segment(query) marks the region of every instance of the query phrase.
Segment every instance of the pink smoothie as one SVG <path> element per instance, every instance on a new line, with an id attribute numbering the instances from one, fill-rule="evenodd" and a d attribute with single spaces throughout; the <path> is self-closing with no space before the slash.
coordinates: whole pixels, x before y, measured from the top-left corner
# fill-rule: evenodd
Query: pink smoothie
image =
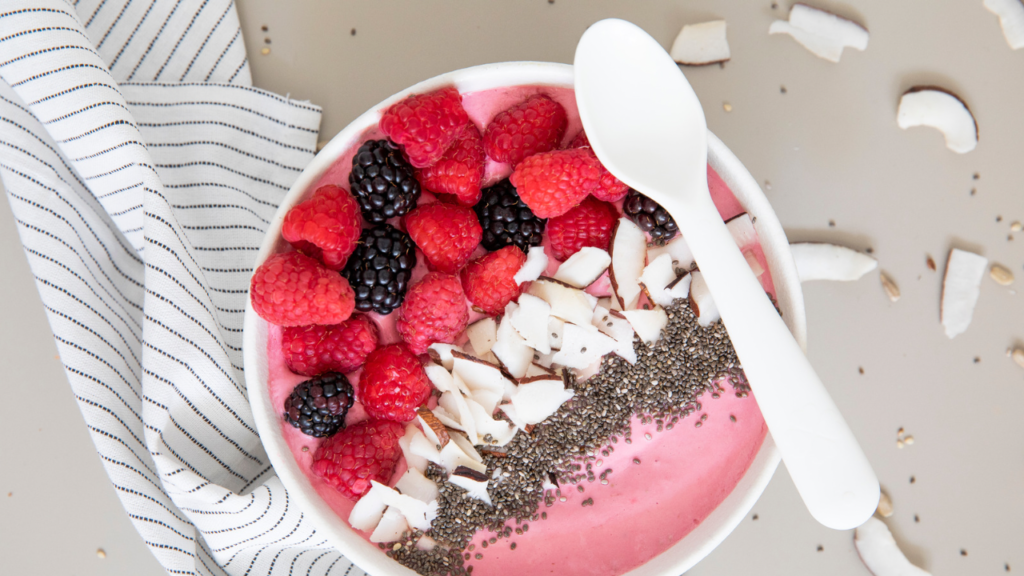
<path id="1" fill-rule="evenodd" d="M 560 494 L 567 500 L 539 510 L 547 513 L 547 519 L 529 523 L 529 531 L 483 549 L 481 543 L 492 535 L 482 530 L 473 541 L 484 558 L 467 561 L 478 575 L 558 574 L 564 576 L 615 576 L 642 565 L 686 536 L 728 496 L 756 456 L 767 430 L 753 397 L 739 398 L 728 384 L 724 384 L 717 400 L 706 394 L 699 399 L 702 409 L 660 433 L 634 419 L 632 427 L 632 445 L 620 438 L 611 454 L 594 467 L 595 476 L 610 468 L 609 484 L 583 483 L 586 492 L 580 493 L 575 486 L 564 486 Z M 572 89 L 531 85 L 463 94 L 463 105 L 481 132 L 497 113 L 539 92 L 561 103 L 570 117 L 564 145 L 581 129 Z M 354 504 L 308 471 L 319 440 L 304 435 L 281 419 L 281 431 L 297 462 L 327 506 L 346 520 Z M 282 328 L 268 327 L 269 395 L 274 406 L 282 406 L 294 386 L 307 378 L 289 372 L 281 352 Z M 745 211 L 719 176 L 709 166 L 708 173 L 711 195 L 725 220 Z M 357 144 L 328 169 L 309 192 L 324 184 L 336 184 L 348 188 L 348 176 Z M 394 326 L 396 312 L 386 317 L 370 314 L 381 329 L 382 344 L 400 341 Z M 488 161 L 485 184 L 495 183 L 511 173 L 509 165 Z M 356 402 L 345 420 L 350 425 L 366 418 L 365 410 Z M 413 283 L 426 272 L 425 259 L 418 253 L 418 265 L 413 275 Z M 761 277 L 765 289 L 774 296 L 774 286 L 768 272 Z M 360 141 L 382 137 L 375 127 L 366 131 Z M 752 251 L 764 269 L 769 270 L 759 245 Z M 597 282 L 589 291 L 602 296 L 607 283 Z M 360 371 L 347 375 L 358 393 Z M 401 461 L 392 478 L 392 485 L 406 469 Z M 549 275 L 558 265 L 549 252 Z M 421 201 L 432 201 L 431 194 L 425 192 Z M 593 499 L 593 505 L 581 505 L 588 497 Z M 482 316 L 471 311 L 471 322 Z M 390 223 L 400 227 L 399 218 Z"/>

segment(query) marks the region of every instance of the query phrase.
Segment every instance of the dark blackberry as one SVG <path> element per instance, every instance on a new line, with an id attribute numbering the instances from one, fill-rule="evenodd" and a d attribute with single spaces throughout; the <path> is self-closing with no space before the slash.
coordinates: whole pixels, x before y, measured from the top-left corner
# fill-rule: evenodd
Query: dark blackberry
<path id="1" fill-rule="evenodd" d="M 371 224 L 379 224 L 393 217 L 404 215 L 415 207 L 420 196 L 421 190 L 420 185 L 414 174 L 414 169 L 404 158 L 396 145 L 387 140 L 371 140 L 362 144 L 354 156 L 349 181 L 352 193 L 359 203 L 363 217 Z"/>
<path id="2" fill-rule="evenodd" d="M 355 249 L 341 273 L 348 281 L 355 293 L 356 309 L 363 312 L 375 311 L 383 315 L 388 314 L 402 303 L 407 290 L 413 269 L 417 261 L 415 245 L 409 235 L 385 223 L 363 231 Z"/>
<path id="3" fill-rule="evenodd" d="M 306 435 L 321 438 L 333 435 L 345 426 L 344 421 L 348 410 L 353 405 L 354 397 L 353 389 L 347 378 L 341 373 L 328 372 L 296 385 L 291 394 L 284 402 L 284 419 Z"/>
<path id="4" fill-rule="evenodd" d="M 674 220 L 665 209 L 654 201 L 635 190 L 630 189 L 624 201 L 623 208 L 625 214 L 645 232 L 649 233 L 655 243 L 661 245 L 674 237 L 678 232 L 678 227 Z"/>
<path id="5" fill-rule="evenodd" d="M 516 190 L 509 180 L 504 180 L 483 190 L 481 199 L 474 207 L 483 230 L 482 245 L 491 252 L 509 245 L 515 245 L 525 252 L 532 246 L 540 246 L 547 220 L 536 217 L 529 207 L 521 200 Z"/>

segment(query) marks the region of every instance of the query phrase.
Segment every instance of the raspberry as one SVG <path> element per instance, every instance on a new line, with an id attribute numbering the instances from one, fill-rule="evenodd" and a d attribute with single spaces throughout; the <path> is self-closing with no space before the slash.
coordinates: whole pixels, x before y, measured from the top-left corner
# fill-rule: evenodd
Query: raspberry
<path id="1" fill-rule="evenodd" d="M 406 298 L 400 309 L 397 324 L 397 330 L 413 354 L 425 354 L 429 345 L 437 342 L 452 344 L 468 325 L 468 312 L 465 295 L 460 282 L 456 276 L 439 272 L 431 272 L 410 288 Z"/>
<path id="2" fill-rule="evenodd" d="M 317 261 L 297 251 L 273 255 L 254 272 L 250 287 L 250 296 L 253 308 L 260 317 L 272 324 L 283 326 L 298 326 L 312 324 L 337 324 L 349 319 L 355 304 L 354 293 L 347 280 L 337 273 L 326 268 Z"/>
<path id="3" fill-rule="evenodd" d="M 312 379 L 302 382 L 295 386 L 289 397 L 285 400 L 283 417 L 286 421 L 306 435 L 321 438 L 331 436 L 344 427 L 345 418 L 354 401 L 354 394 L 351 384 L 343 374 L 335 373 L 327 373 Z"/>
<path id="4" fill-rule="evenodd" d="M 470 263 L 462 272 L 461 278 L 464 291 L 468 299 L 475 307 L 490 315 L 501 314 L 508 303 L 518 298 L 522 288 L 515 282 L 513 277 L 526 261 L 526 254 L 516 246 L 511 245 L 485 255 Z"/>
<path id="5" fill-rule="evenodd" d="M 577 205 L 588 195 L 599 186 L 602 168 L 591 151 L 587 149 L 569 149 L 541 153 L 529 157 L 516 167 L 510 178 L 520 197 L 538 218 L 548 218 L 561 215 Z"/>
<path id="6" fill-rule="evenodd" d="M 529 156 L 555 149 L 561 141 L 567 125 L 567 116 L 563 106 L 543 95 L 534 95 L 524 102 L 505 111 L 498 113 L 485 130 L 483 146 L 488 156 L 496 161 L 508 163 L 514 166 Z"/>
<path id="7" fill-rule="evenodd" d="M 439 202 L 435 202 L 417 208 L 405 217 L 405 224 L 409 235 L 422 252 L 433 269 L 452 274 L 456 272 L 468 262 L 469 258 L 481 241 L 483 231 L 473 210 L 466 207 Z"/>
<path id="8" fill-rule="evenodd" d="M 322 442 L 313 455 L 312 472 L 349 499 L 356 501 L 371 488 L 371 480 L 387 484 L 402 453 L 399 440 L 404 434 L 404 426 L 393 421 L 371 419 L 350 426 Z"/>
<path id="9" fill-rule="evenodd" d="M 359 399 L 368 414 L 373 417 L 403 422 L 407 422 L 416 417 L 416 409 L 428 399 L 433 388 L 418 358 L 403 344 L 393 344 L 376 350 L 368 357 L 361 377 Z"/>
<path id="10" fill-rule="evenodd" d="M 478 202 L 481 195 L 481 182 L 484 175 L 485 155 L 479 130 L 472 123 L 468 123 L 462 130 L 457 140 L 436 164 L 417 171 L 417 177 L 423 187 L 433 192 L 454 195 L 461 205 L 471 206 Z"/>
<path id="11" fill-rule="evenodd" d="M 293 207 L 285 216 L 281 235 L 297 249 L 313 257 L 321 259 L 328 268 L 340 270 L 349 256 L 355 249 L 361 230 L 361 222 L 358 203 L 349 192 L 339 186 L 327 185 L 317 189 L 311 198 Z"/>
<path id="12" fill-rule="evenodd" d="M 595 160 L 600 164 L 601 175 L 600 184 L 590 193 L 600 200 L 611 202 L 615 202 L 622 199 L 627 193 L 629 188 L 614 176 L 594 156 Z M 590 143 L 585 131 L 580 131 L 570 144 L 569 148 L 575 149 L 580 148 L 585 148 L 590 149 Z"/>
<path id="13" fill-rule="evenodd" d="M 374 350 L 378 343 L 378 331 L 375 323 L 366 316 L 356 315 L 343 323 L 331 326 L 315 325 L 284 328 L 282 339 L 282 350 L 288 368 L 294 373 L 311 376 L 327 372 L 349 373 L 363 365 L 368 354 Z"/>
<path id="14" fill-rule="evenodd" d="M 562 215 L 550 220 L 547 227 L 550 247 L 555 258 L 562 261 L 579 251 L 583 247 L 595 247 L 604 250 L 608 249 L 613 228 L 618 219 L 618 214 L 613 205 L 588 196 L 581 204 Z"/>
<path id="15" fill-rule="evenodd" d="M 468 116 L 462 106 L 460 93 L 454 87 L 447 87 L 427 94 L 413 95 L 393 105 L 384 112 L 379 123 L 379 129 L 395 143 L 402 146 L 411 165 L 420 169 L 437 163 L 459 135 L 459 131 L 468 121 Z"/>

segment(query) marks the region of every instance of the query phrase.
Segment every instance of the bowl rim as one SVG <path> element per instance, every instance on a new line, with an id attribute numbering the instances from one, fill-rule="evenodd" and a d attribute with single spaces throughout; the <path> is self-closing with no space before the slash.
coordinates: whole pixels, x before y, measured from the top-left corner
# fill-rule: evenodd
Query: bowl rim
<path id="1" fill-rule="evenodd" d="M 267 323 L 257 316 L 247 298 L 244 318 L 243 355 L 247 392 L 256 426 L 269 459 L 282 484 L 310 520 L 341 553 L 367 573 L 382 576 L 417 574 L 382 554 L 377 546 L 368 542 L 325 504 L 297 463 L 280 432 L 278 413 L 271 404 L 267 385 L 268 365 L 266 351 Z M 411 94 L 427 92 L 453 85 L 462 93 L 519 85 L 545 85 L 571 88 L 574 83 L 573 67 L 568 64 L 544 62 L 502 62 L 470 67 L 442 74 L 416 84 L 385 99 L 355 119 L 329 141 L 299 175 L 281 202 L 270 224 L 253 265 L 254 270 L 277 250 L 284 214 L 302 198 L 307 189 L 370 128 L 377 124 L 382 110 Z M 741 204 L 752 215 L 776 288 L 779 306 L 786 324 L 802 347 L 806 348 L 806 322 L 802 290 L 785 233 L 761 188 L 736 156 L 709 130 L 708 141 L 709 164 L 730 188 Z M 726 538 L 747 515 L 771 479 L 780 461 L 780 455 L 769 432 L 747 470 L 729 494 L 696 528 L 667 550 L 622 576 L 675 576 L 686 571 L 706 556 Z"/>

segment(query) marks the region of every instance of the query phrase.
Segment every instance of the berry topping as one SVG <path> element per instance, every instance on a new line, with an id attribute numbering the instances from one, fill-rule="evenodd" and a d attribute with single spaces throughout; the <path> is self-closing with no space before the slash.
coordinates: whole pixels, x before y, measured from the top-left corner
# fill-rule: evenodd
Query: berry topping
<path id="1" fill-rule="evenodd" d="M 345 426 L 344 422 L 346 415 L 354 400 L 353 389 L 346 377 L 339 373 L 327 373 L 296 385 L 291 394 L 285 401 L 283 415 L 286 421 L 306 435 L 321 438 L 333 435 Z"/>
<path id="2" fill-rule="evenodd" d="M 312 472 L 354 502 L 371 489 L 371 480 L 387 484 L 402 453 L 399 440 L 405 433 L 404 425 L 391 421 L 370 419 L 350 426 L 321 443 L 314 453 L 311 468 Z"/>
<path id="3" fill-rule="evenodd" d="M 282 349 L 288 368 L 294 373 L 311 376 L 327 372 L 350 373 L 363 365 L 367 356 L 376 348 L 378 341 L 378 331 L 375 323 L 364 315 L 356 315 L 341 324 L 329 326 L 317 325 L 290 327 L 283 329 Z"/>
<path id="4" fill-rule="evenodd" d="M 484 136 L 484 148 L 488 156 L 496 161 L 508 163 L 514 166 L 529 156 L 557 148 L 565 132 L 567 124 L 567 116 L 563 106 L 543 95 L 534 95 L 524 102 L 505 111 L 498 113 L 487 127 Z"/>
<path id="5" fill-rule="evenodd" d="M 663 244 L 674 237 L 678 231 L 677 224 L 667 211 L 654 201 L 635 190 L 630 189 L 623 205 L 623 209 L 626 215 L 643 231 L 649 233 L 653 241 L 657 244 Z"/>
<path id="6" fill-rule="evenodd" d="M 336 272 L 326 268 L 316 260 L 298 252 L 288 252 L 273 255 L 254 272 L 250 287 L 250 296 L 253 308 L 260 317 L 272 324 L 283 326 L 296 326 L 312 324 L 337 324 L 348 319 L 353 310 L 355 299 L 348 281 Z"/>
<path id="7" fill-rule="evenodd" d="M 548 224 L 547 232 L 552 253 L 555 258 L 563 261 L 584 247 L 593 247 L 608 250 L 613 228 L 618 219 L 618 214 L 614 206 L 589 196 L 581 204 L 562 215 L 551 219 Z"/>
<path id="8" fill-rule="evenodd" d="M 468 121 L 468 117 L 461 103 L 461 96 L 455 88 L 448 87 L 430 93 L 411 96 L 393 105 L 384 112 L 378 126 L 394 143 L 402 146 L 411 164 L 418 169 L 430 166 L 439 161 L 459 135 L 459 131 Z"/>
<path id="9" fill-rule="evenodd" d="M 317 189 L 311 198 L 293 207 L 285 217 L 282 229 L 282 236 L 296 248 L 310 256 L 321 259 L 326 266 L 334 270 L 340 270 L 349 256 L 354 250 L 361 231 L 361 222 L 358 203 L 349 192 L 339 186 L 327 185 Z"/>
<path id="10" fill-rule="evenodd" d="M 468 262 L 469 258 L 480 242 L 482 235 L 482 229 L 472 209 L 457 205 L 436 202 L 418 207 L 405 217 L 406 228 L 411 238 L 424 254 L 431 268 L 451 274 L 456 272 Z"/>
<path id="11" fill-rule="evenodd" d="M 416 417 L 416 409 L 428 399 L 433 388 L 418 358 L 403 344 L 393 344 L 376 350 L 368 357 L 361 377 L 359 399 L 369 416 L 401 422 L 407 422 Z"/>
<path id="12" fill-rule="evenodd" d="M 462 130 L 459 137 L 438 162 L 417 172 L 417 176 L 423 187 L 432 192 L 454 195 L 459 203 L 470 207 L 479 201 L 481 193 L 481 182 L 484 176 L 485 164 L 485 155 L 479 130 L 472 123 L 468 123 Z"/>
<path id="13" fill-rule="evenodd" d="M 624 197 L 630 188 L 613 176 L 594 155 L 594 158 L 600 166 L 601 175 L 599 184 L 595 189 L 591 191 L 591 194 L 600 200 L 611 202 L 616 202 Z M 585 131 L 580 131 L 570 144 L 569 149 L 584 148 L 590 149 L 590 143 Z"/>
<path id="14" fill-rule="evenodd" d="M 466 300 L 459 278 L 453 275 L 440 272 L 430 272 L 412 287 L 398 313 L 397 330 L 413 354 L 424 354 L 432 343 L 454 343 L 459 335 L 467 328 L 469 316 Z"/>
<path id="15" fill-rule="evenodd" d="M 506 179 L 484 190 L 482 198 L 474 208 L 483 230 L 482 245 L 492 251 L 513 244 L 525 252 L 532 246 L 540 246 L 547 219 L 537 218 L 521 199 L 509 180 Z"/>
<path id="16" fill-rule="evenodd" d="M 349 181 L 353 195 L 357 198 L 364 218 L 371 224 L 378 224 L 396 216 L 402 216 L 415 207 L 421 192 L 420 183 L 415 177 L 413 168 L 394 145 L 386 140 L 371 140 L 362 144 L 354 156 L 352 169 L 349 176 Z"/>
<path id="17" fill-rule="evenodd" d="M 464 292 L 471 303 L 477 308 L 490 315 L 502 314 L 507 303 L 517 299 L 521 291 L 521 286 L 514 281 L 514 276 L 526 261 L 526 253 L 513 246 L 507 246 L 494 252 L 485 255 L 470 263 L 462 272 L 461 279 Z"/>
<path id="18" fill-rule="evenodd" d="M 523 201 L 538 217 L 549 218 L 563 214 L 577 205 L 600 184 L 602 167 L 589 149 L 568 149 L 542 153 L 531 156 L 518 165 L 510 177 L 510 181 Z"/>
<path id="19" fill-rule="evenodd" d="M 405 233 L 387 224 L 381 224 L 372 228 L 364 230 L 355 251 L 350 257 L 341 274 L 352 284 L 355 295 L 355 308 L 364 312 L 374 311 L 385 316 L 401 304 L 407 290 L 413 269 L 416 264 L 415 246 L 411 238 Z"/>

